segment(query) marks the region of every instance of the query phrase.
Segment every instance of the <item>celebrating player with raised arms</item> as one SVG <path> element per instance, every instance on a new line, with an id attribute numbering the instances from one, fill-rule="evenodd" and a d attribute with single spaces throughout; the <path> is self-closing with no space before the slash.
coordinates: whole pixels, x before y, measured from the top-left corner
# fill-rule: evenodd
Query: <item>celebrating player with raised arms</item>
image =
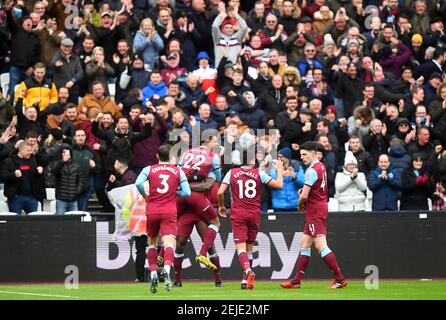
<path id="1" fill-rule="evenodd" d="M 298 211 L 305 214 L 305 224 L 300 253 L 297 262 L 297 271 L 295 277 L 291 280 L 280 285 L 284 288 L 291 289 L 301 287 L 301 279 L 308 265 L 311 254 L 311 248 L 314 242 L 316 248 L 324 261 L 333 273 L 335 278 L 333 283 L 328 287 L 334 289 L 346 287 L 347 283 L 338 266 L 335 255 L 329 248 L 327 244 L 326 233 L 327 233 L 326 222 L 328 214 L 328 191 L 326 170 L 324 164 L 318 160 L 316 155 L 317 143 L 309 140 L 300 146 L 300 153 L 303 164 L 308 167 L 305 174 L 304 186 L 299 191 Z"/>
<path id="2" fill-rule="evenodd" d="M 170 278 L 170 270 L 174 257 L 174 249 L 176 233 L 177 211 L 176 205 L 177 197 L 186 197 L 190 196 L 191 192 L 186 176 L 181 169 L 169 163 L 171 146 L 167 145 L 163 145 L 159 148 L 157 156 L 159 160 L 159 164 L 149 166 L 143 169 L 137 179 L 135 184 L 142 196 L 146 198 L 147 232 L 149 240 L 149 248 L 147 256 L 151 273 L 151 292 L 156 293 L 158 289 L 157 262 L 157 248 L 158 236 L 161 235 L 164 248 L 164 267 L 161 275 L 163 278 L 166 290 L 171 291 L 172 285 Z M 149 184 L 149 194 L 146 194 L 144 187 L 144 182 L 148 180 Z"/>
<path id="3" fill-rule="evenodd" d="M 226 175 L 218 191 L 218 195 L 219 214 L 223 217 L 227 216 L 224 204 L 224 193 L 230 187 L 232 196 L 231 217 L 231 223 L 239 259 L 241 265 L 244 271 L 241 288 L 250 290 L 254 289 L 254 283 L 255 275 L 252 269 L 252 260 L 253 244 L 256 239 L 260 224 L 260 191 L 263 183 L 270 187 L 280 189 L 283 184 L 283 165 L 281 161 L 276 161 L 277 176 L 277 181 L 258 168 L 254 168 L 255 162 L 255 154 L 254 147 L 250 147 L 249 150 L 241 151 L 242 159 L 242 166 L 238 168 L 232 168 Z"/>

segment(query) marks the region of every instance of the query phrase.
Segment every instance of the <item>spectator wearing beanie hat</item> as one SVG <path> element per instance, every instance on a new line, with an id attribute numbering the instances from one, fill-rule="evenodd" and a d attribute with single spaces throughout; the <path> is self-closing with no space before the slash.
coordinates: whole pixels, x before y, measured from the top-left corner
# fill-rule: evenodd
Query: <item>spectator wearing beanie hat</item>
<path id="1" fill-rule="evenodd" d="M 71 141 L 74 136 L 75 129 L 74 124 L 70 121 L 66 119 L 65 113 L 65 109 L 62 105 L 58 104 L 48 106 L 50 114 L 47 119 L 46 124 L 46 129 L 56 128 L 60 128 L 63 134 L 63 138 L 65 143 L 71 144 Z"/>
<path id="2" fill-rule="evenodd" d="M 366 199 L 365 192 L 367 188 L 367 182 L 364 173 L 358 171 L 358 165 L 357 160 L 351 151 L 348 151 L 345 157 L 343 171 L 336 174 L 335 181 L 335 188 L 336 192 L 334 197 L 338 199 L 339 207 L 339 211 L 365 211 L 365 201 Z"/>
<path id="3" fill-rule="evenodd" d="M 416 33 L 411 38 L 410 44 L 410 48 L 412 52 L 411 59 L 411 66 L 414 68 L 419 65 L 425 62 L 426 47 L 423 44 L 423 38 L 420 34 Z"/>
<path id="4" fill-rule="evenodd" d="M 284 181 L 282 189 L 271 189 L 272 199 L 272 208 L 276 211 L 296 211 L 298 200 L 298 190 L 303 187 L 304 179 L 304 172 L 301 166 L 294 161 L 291 160 L 291 149 L 287 147 L 279 150 L 278 153 L 278 160 L 282 160 L 284 169 Z M 275 167 L 272 167 L 270 174 L 274 179 L 278 176 Z"/>

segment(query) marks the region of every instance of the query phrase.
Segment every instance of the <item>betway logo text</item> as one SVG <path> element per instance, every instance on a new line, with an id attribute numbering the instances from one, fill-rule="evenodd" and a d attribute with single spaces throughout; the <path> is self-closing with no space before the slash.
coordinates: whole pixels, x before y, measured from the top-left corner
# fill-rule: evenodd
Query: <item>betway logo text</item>
<path id="1" fill-rule="evenodd" d="M 253 263 L 253 267 L 267 268 L 271 268 L 271 260 L 273 247 L 277 252 L 282 265 L 280 270 L 272 270 L 271 279 L 286 279 L 290 277 L 296 262 L 300 248 L 302 236 L 302 232 L 295 232 L 291 243 L 287 244 L 282 232 L 275 232 L 263 233 L 259 232 L 257 238 L 257 244 L 253 249 L 257 253 Z M 131 257 L 135 261 L 136 253 L 132 249 L 129 241 L 125 241 L 113 242 L 113 233 L 109 231 L 109 222 L 96 222 L 96 233 L 97 243 L 96 247 L 97 265 L 98 268 L 108 270 L 116 270 L 122 268 L 128 264 Z M 233 263 L 239 263 L 236 254 L 236 247 L 233 238 L 233 234 L 229 233 L 225 243 L 219 234 L 214 242 L 220 258 L 220 263 L 222 268 L 230 268 Z M 195 228 L 190 238 L 196 254 L 200 250 L 202 242 Z M 110 257 L 110 247 L 114 245 L 118 253 L 114 258 Z M 191 262 L 189 258 L 184 258 L 183 265 L 184 269 L 191 267 Z"/>

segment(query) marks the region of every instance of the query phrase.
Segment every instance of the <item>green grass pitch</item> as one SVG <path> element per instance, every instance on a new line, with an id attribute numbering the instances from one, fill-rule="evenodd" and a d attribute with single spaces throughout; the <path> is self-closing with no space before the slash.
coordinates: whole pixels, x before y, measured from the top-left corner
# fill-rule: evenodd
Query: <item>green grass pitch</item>
<path id="1" fill-rule="evenodd" d="M 8 285 L 0 285 L 0 300 L 106 300 L 180 300 L 184 299 L 193 300 L 274 300 L 420 300 L 424 299 L 433 300 L 446 300 L 446 280 L 437 280 L 427 281 L 411 280 L 409 281 L 379 281 L 379 289 L 367 290 L 363 281 L 349 281 L 347 288 L 336 290 L 325 289 L 329 281 L 313 281 L 303 282 L 302 289 L 281 289 L 278 282 L 265 282 L 257 281 L 254 291 L 240 290 L 239 282 L 225 282 L 223 287 L 217 288 L 210 282 L 184 282 L 182 288 L 175 288 L 170 293 L 165 290 L 162 283 L 159 284 L 159 291 L 155 294 L 149 293 L 149 284 L 80 284 L 78 289 L 66 289 L 64 285 L 58 284 Z"/>

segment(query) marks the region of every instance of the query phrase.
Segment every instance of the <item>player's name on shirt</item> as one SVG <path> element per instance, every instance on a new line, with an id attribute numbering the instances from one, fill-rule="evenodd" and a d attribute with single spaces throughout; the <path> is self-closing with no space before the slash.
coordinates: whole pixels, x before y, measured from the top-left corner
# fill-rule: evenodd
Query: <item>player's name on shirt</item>
<path id="1" fill-rule="evenodd" d="M 240 171 L 236 173 L 232 176 L 236 179 L 240 177 L 241 175 L 245 175 L 255 179 L 258 179 L 258 174 L 254 173 L 256 172 L 248 171 Z"/>
<path id="2" fill-rule="evenodd" d="M 178 169 L 176 167 L 172 166 L 169 166 L 163 165 L 161 166 L 155 167 L 150 170 L 154 173 L 158 172 L 159 171 L 164 170 L 169 171 L 176 175 L 177 173 L 178 175 Z"/>

